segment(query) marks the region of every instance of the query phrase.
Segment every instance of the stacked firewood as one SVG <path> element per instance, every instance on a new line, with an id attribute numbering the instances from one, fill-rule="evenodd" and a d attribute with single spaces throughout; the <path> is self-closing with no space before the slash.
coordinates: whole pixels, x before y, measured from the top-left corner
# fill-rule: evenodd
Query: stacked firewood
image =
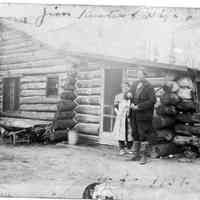
<path id="1" fill-rule="evenodd" d="M 186 154 L 188 155 L 188 151 L 194 151 L 199 149 L 200 145 L 199 143 L 200 139 L 200 121 L 197 116 L 195 104 L 192 93 L 193 89 L 192 81 L 186 78 L 175 81 L 170 81 L 165 84 L 162 88 L 158 95 L 159 101 L 156 106 L 156 110 L 155 115 L 153 122 L 155 133 L 154 142 L 158 143 L 160 144 L 155 145 L 153 149 L 154 155 L 159 156 L 164 156 L 170 154 L 181 152 L 187 152 Z"/>

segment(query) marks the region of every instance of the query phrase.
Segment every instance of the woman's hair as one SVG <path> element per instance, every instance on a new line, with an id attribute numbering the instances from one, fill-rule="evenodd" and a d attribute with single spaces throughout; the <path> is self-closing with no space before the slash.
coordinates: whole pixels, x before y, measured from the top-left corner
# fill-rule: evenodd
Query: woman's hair
<path id="1" fill-rule="evenodd" d="M 130 92 L 126 92 L 124 95 L 124 99 L 128 100 L 131 99 L 132 95 Z"/>
<path id="2" fill-rule="evenodd" d="M 130 87 L 130 83 L 128 81 L 124 81 L 121 85 L 122 88 L 124 85 L 125 85 L 129 87 Z"/>

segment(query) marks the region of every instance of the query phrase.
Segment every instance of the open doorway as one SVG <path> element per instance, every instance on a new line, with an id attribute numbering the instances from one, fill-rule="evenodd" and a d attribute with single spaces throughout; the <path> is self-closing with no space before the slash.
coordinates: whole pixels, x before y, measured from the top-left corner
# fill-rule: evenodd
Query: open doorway
<path id="1" fill-rule="evenodd" d="M 121 86 L 123 75 L 123 69 L 119 69 L 105 69 L 104 72 L 104 94 L 103 113 L 102 132 L 103 137 L 109 137 L 110 134 L 113 130 L 114 125 L 115 121 L 114 106 L 114 99 L 117 94 L 121 92 Z"/>

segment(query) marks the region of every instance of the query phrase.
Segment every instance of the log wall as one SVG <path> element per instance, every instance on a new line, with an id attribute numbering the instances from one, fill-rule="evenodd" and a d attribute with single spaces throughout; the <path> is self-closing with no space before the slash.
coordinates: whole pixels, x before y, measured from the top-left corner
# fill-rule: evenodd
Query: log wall
<path id="1" fill-rule="evenodd" d="M 44 45 L 38 42 L 33 40 L 33 38 L 19 31 L 6 27 L 6 25 L 1 24 L 3 28 L 1 30 L 1 35 L 3 39 L 0 43 L 0 106 L 1 116 L 5 117 L 14 118 L 20 118 L 36 120 L 37 119 L 48 121 L 51 121 L 55 119 L 55 115 L 57 111 L 59 100 L 60 102 L 60 95 L 62 92 L 62 87 L 67 77 L 67 71 L 71 70 L 72 64 L 69 60 L 69 62 L 63 57 L 55 52 L 49 49 Z M 3 78 L 8 78 L 11 77 L 20 77 L 20 87 L 19 108 L 17 111 L 9 112 L 3 112 L 2 106 L 3 104 L 3 93 L 2 89 L 3 85 Z M 46 97 L 47 80 L 47 76 L 57 75 L 59 79 L 59 92 L 58 96 L 50 97 Z"/>
<path id="2" fill-rule="evenodd" d="M 83 68 L 80 68 L 77 74 L 77 80 L 75 86 L 75 95 L 76 93 L 77 97 L 75 100 L 76 104 L 77 102 L 77 106 L 75 109 L 75 113 L 76 113 L 74 118 L 77 122 L 75 129 L 79 132 L 85 134 L 94 135 L 98 136 L 99 135 L 101 119 L 101 102 L 102 94 L 101 94 L 103 83 L 103 78 L 101 69 L 98 62 L 94 63 L 88 61 L 88 65 Z"/>

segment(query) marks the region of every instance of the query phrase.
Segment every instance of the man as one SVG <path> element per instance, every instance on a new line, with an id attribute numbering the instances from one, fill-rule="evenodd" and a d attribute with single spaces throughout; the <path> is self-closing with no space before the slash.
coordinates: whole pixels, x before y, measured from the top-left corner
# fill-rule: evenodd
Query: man
<path id="1" fill-rule="evenodd" d="M 146 164 L 147 162 L 147 153 L 148 155 L 150 137 L 152 132 L 152 121 L 153 117 L 154 105 L 156 103 L 156 99 L 153 87 L 152 86 L 145 78 L 145 74 L 144 69 L 140 68 L 138 68 L 137 73 L 137 79 L 138 79 L 131 87 L 130 92 L 132 93 L 131 106 L 131 120 L 132 132 L 134 140 L 134 155 L 132 159 L 131 160 L 135 161 L 139 161 L 140 159 L 140 164 Z"/>

